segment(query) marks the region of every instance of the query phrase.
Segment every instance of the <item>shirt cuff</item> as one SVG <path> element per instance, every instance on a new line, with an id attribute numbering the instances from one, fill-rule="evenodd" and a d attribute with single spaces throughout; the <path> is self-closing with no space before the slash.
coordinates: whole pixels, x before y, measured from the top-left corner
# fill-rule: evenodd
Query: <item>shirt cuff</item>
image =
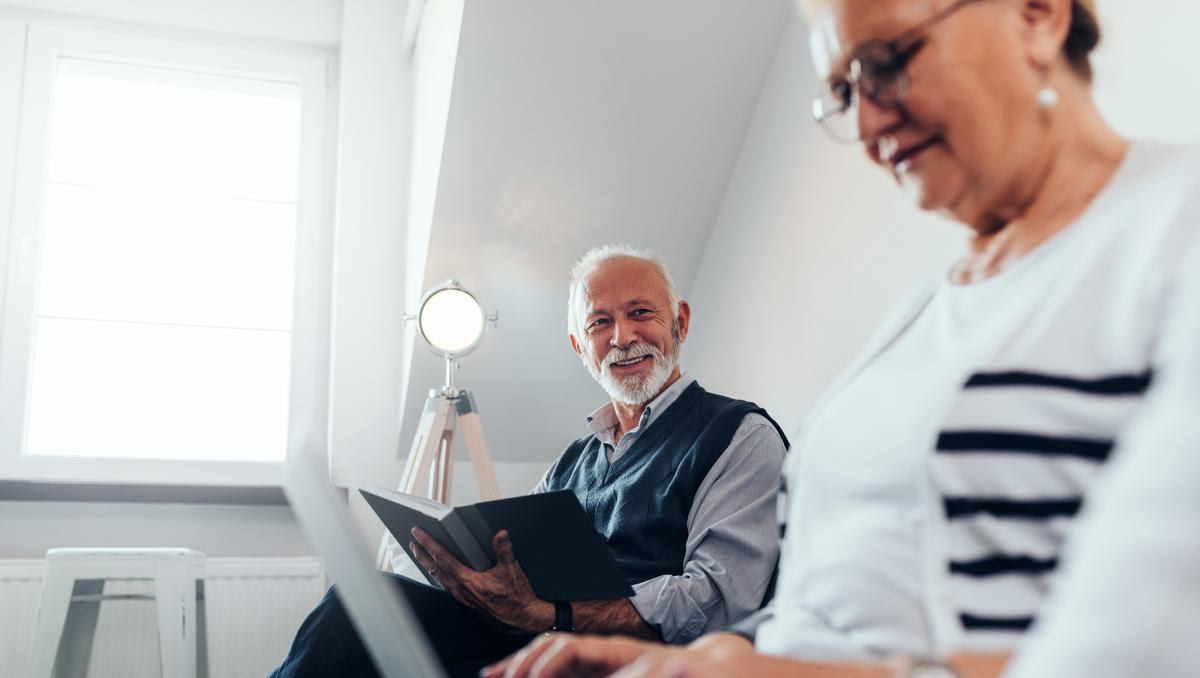
<path id="1" fill-rule="evenodd" d="M 687 595 L 682 593 L 675 584 L 676 576 L 664 575 L 633 585 L 635 593 L 630 599 L 635 609 L 646 623 L 657 629 L 665 642 L 672 644 L 685 644 L 699 637 L 705 630 L 709 618 Z"/>

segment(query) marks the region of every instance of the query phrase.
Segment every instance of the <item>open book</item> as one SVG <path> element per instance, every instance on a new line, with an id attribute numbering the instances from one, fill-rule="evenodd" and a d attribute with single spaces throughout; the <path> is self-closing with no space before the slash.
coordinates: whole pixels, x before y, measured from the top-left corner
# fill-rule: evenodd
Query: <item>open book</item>
<path id="1" fill-rule="evenodd" d="M 564 490 L 489 501 L 453 508 L 431 499 L 370 486 L 359 491 L 393 536 L 406 551 L 412 541 L 411 528 L 420 527 L 465 564 L 480 571 L 492 568 L 496 561 L 492 545 L 494 535 L 501 530 L 509 530 L 515 557 L 540 599 L 569 601 L 625 598 L 633 595 L 633 590 L 574 494 Z M 436 584 L 427 571 L 417 564 L 430 583 Z"/>

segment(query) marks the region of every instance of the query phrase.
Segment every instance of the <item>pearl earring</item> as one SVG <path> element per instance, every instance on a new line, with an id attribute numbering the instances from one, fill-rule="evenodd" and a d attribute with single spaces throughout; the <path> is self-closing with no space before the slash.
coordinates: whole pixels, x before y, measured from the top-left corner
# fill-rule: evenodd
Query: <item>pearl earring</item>
<path id="1" fill-rule="evenodd" d="M 1039 90 L 1037 97 L 1039 107 L 1044 110 L 1048 110 L 1054 108 L 1058 102 L 1059 96 L 1058 91 L 1051 86 L 1047 85 Z"/>

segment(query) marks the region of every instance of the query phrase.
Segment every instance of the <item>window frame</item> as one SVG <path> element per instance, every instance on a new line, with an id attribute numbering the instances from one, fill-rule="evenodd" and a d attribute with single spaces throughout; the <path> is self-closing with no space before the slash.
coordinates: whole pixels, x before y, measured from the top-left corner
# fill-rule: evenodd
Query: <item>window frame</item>
<path id="1" fill-rule="evenodd" d="M 24 22 L 21 46 L 15 144 L 7 170 L 11 171 L 11 209 L 0 211 L 0 290 L 4 303 L 0 316 L 0 479 L 16 481 L 207 486 L 280 486 L 283 462 L 251 462 L 73 457 L 24 454 L 27 426 L 41 224 L 55 72 L 58 57 L 93 59 L 157 67 L 195 70 L 297 83 L 300 87 L 301 141 L 296 207 L 297 220 L 291 349 L 288 436 L 326 437 L 328 411 L 330 286 L 331 274 L 332 137 L 331 104 L 334 99 L 331 57 L 286 44 L 256 45 L 211 35 L 211 40 L 192 35 L 179 38 L 145 30 L 126 30 Z M 15 35 L 21 22 L 0 21 L 0 34 Z M 12 73 L 0 72 L 0 88 L 16 88 Z M 0 127 L 0 159 L 6 159 L 4 144 L 10 130 Z M 0 109 L 0 126 L 8 122 L 6 111 Z M 6 195 L 0 192 L 0 209 Z"/>

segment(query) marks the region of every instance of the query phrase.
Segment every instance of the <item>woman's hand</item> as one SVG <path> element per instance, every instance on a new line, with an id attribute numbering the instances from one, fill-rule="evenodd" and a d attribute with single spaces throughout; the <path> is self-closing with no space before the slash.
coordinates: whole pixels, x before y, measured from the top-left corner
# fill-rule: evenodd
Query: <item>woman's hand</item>
<path id="1" fill-rule="evenodd" d="M 608 676 L 644 657 L 683 653 L 684 649 L 619 636 L 609 637 L 562 634 L 543 634 L 526 647 L 502 661 L 485 668 L 480 674 L 484 678 L 568 678 Z"/>

